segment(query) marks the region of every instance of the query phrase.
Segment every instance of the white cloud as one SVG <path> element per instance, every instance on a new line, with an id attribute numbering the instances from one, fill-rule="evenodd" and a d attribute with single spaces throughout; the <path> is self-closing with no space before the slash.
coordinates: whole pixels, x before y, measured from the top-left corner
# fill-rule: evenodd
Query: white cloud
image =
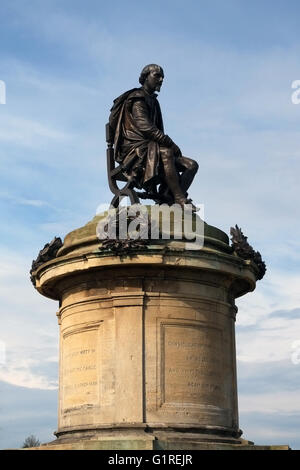
<path id="1" fill-rule="evenodd" d="M 45 201 L 37 200 L 27 199 L 21 198 L 20 199 L 16 199 L 16 201 L 18 204 L 31 206 L 34 207 L 41 207 L 49 205 Z"/>
<path id="2" fill-rule="evenodd" d="M 0 380 L 16 386 L 46 390 L 54 390 L 57 386 L 57 375 L 58 371 L 57 364 L 54 364 L 54 358 L 58 358 L 58 331 L 56 315 L 57 306 L 54 302 L 44 298 L 37 293 L 29 281 L 30 261 L 22 255 L 12 252 L 0 250 L 1 263 L 0 268 L 1 327 L 1 342 L 5 344 L 6 360 L 0 368 Z"/>
<path id="3" fill-rule="evenodd" d="M 58 355 L 54 356 L 52 356 L 45 359 L 45 362 L 56 363 L 58 363 Z"/>
<path id="4" fill-rule="evenodd" d="M 300 394 L 300 389 L 292 391 L 281 391 L 269 393 L 265 393 L 261 394 L 260 393 L 244 394 L 239 394 L 239 410 L 244 413 L 252 413 L 256 412 L 265 413 L 286 413 L 291 414 L 300 413 L 300 402 L 299 398 Z"/>
<path id="5" fill-rule="evenodd" d="M 67 223 L 63 222 L 49 222 L 47 223 L 39 224 L 39 229 L 46 232 L 50 232 L 60 234 L 66 234 L 70 229 Z"/>
<path id="6" fill-rule="evenodd" d="M 0 191 L 0 199 L 3 199 L 10 202 L 14 204 L 21 205 L 30 206 L 38 208 L 46 206 L 50 206 L 48 202 L 42 200 L 34 199 L 30 199 L 19 197 L 13 194 L 9 194 L 8 192 Z"/>
<path id="7" fill-rule="evenodd" d="M 32 366 L 36 366 L 38 362 L 31 359 L 25 359 L 17 358 L 15 362 L 0 366 L 0 380 L 8 383 L 12 385 L 28 388 L 38 389 L 45 390 L 56 390 L 58 385 L 57 381 L 53 381 L 49 380 L 46 376 L 35 374 L 31 369 Z"/>
<path id="8" fill-rule="evenodd" d="M 300 275 L 287 272 L 274 270 L 257 286 L 257 290 L 243 298 L 237 300 L 239 311 L 237 317 L 237 327 L 242 326 L 237 331 L 237 356 L 239 360 L 250 362 L 262 362 L 288 360 L 291 361 L 291 357 L 293 352 L 293 344 L 296 340 L 300 340 L 300 317 L 295 316 L 292 318 L 288 315 L 289 311 L 293 311 L 300 308 L 300 295 L 299 291 L 300 279 Z"/>
<path id="9" fill-rule="evenodd" d="M 46 126 L 39 122 L 15 116 L 3 115 L 0 118 L 0 141 L 5 142 L 10 142 L 16 145 L 20 145 L 33 148 L 38 147 L 43 144 L 44 145 L 50 141 L 58 141 L 60 142 L 67 139 L 70 139 L 70 135 L 50 127 L 51 126 Z"/>
<path id="10" fill-rule="evenodd" d="M 257 287 L 254 292 L 244 297 L 236 300 L 239 308 L 238 321 L 241 326 L 259 324 L 263 328 L 262 320 L 276 310 L 292 310 L 300 307 L 300 293 L 299 288 L 300 278 L 300 274 L 296 273 L 292 273 L 287 270 L 269 269 L 264 279 L 257 283 Z"/>
<path id="11" fill-rule="evenodd" d="M 247 439 L 251 440 L 253 435 L 254 443 L 258 445 L 290 445 L 292 441 L 298 440 L 298 431 L 292 430 L 282 429 L 279 425 L 279 429 L 262 423 L 254 425 L 250 423 L 245 429 L 245 433 L 243 437 Z M 297 450 L 292 445 L 292 450 Z M 282 418 L 282 414 L 278 419 Z M 288 418 L 288 416 L 285 417 Z"/>

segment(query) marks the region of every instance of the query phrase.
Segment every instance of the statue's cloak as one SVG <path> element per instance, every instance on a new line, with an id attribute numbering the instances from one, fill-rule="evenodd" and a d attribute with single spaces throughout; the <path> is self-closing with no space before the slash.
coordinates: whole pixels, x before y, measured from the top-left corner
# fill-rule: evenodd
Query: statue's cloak
<path id="1" fill-rule="evenodd" d="M 165 145 L 169 146 L 171 139 L 164 135 L 163 121 L 159 103 L 156 94 L 149 95 L 143 88 L 134 88 L 124 93 L 114 100 L 109 120 L 110 125 L 114 133 L 114 150 L 115 160 L 122 165 L 125 173 L 135 184 L 139 188 L 148 188 L 151 181 L 156 184 L 160 181 L 159 176 L 161 172 L 160 145 Z"/>

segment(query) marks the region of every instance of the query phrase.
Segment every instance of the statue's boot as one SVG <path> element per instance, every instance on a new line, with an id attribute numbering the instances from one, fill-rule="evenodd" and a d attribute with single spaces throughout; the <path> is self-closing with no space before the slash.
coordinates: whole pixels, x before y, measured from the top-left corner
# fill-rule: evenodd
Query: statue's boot
<path id="1" fill-rule="evenodd" d="M 180 186 L 183 192 L 185 194 L 191 185 L 197 172 L 198 166 L 196 167 L 192 167 L 185 170 L 180 177 Z"/>
<path id="2" fill-rule="evenodd" d="M 179 179 L 177 173 L 174 162 L 173 154 L 170 152 L 161 152 L 162 160 L 164 165 L 165 181 L 169 189 L 172 193 L 174 197 L 174 202 L 184 208 L 184 205 L 191 204 L 192 206 L 192 211 L 200 210 L 189 200 L 188 200 L 183 192 L 179 183 Z"/>
<path id="3" fill-rule="evenodd" d="M 159 190 L 159 196 L 161 200 L 162 203 L 166 203 L 170 205 L 174 204 L 174 198 L 172 193 L 166 184 L 161 184 Z"/>

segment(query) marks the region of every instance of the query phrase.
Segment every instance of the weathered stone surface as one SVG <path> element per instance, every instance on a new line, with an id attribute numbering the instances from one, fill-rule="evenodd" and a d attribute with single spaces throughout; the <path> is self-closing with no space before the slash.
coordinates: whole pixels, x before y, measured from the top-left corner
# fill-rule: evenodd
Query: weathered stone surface
<path id="1" fill-rule="evenodd" d="M 230 450 L 241 451 L 245 450 L 258 451 L 262 450 L 273 451 L 284 451 L 291 450 L 288 445 L 257 445 L 244 443 L 238 444 L 208 442 L 192 441 L 184 440 L 186 441 L 173 441 L 169 440 L 165 441 L 155 440 L 128 440 L 84 440 L 76 442 L 72 442 L 63 444 L 49 445 L 43 445 L 39 447 L 20 450 L 121 450 L 155 450 L 176 451 L 180 450 L 201 451 L 207 451 Z"/>
<path id="2" fill-rule="evenodd" d="M 57 258 L 39 267 L 36 273 L 36 287 L 41 294 L 60 301 L 60 308 L 57 314 L 60 328 L 60 376 L 58 438 L 49 447 L 113 449 L 190 449 L 242 445 L 238 421 L 236 378 L 235 331 L 234 325 L 236 312 L 235 298 L 255 289 L 255 269 L 252 264 L 233 255 L 226 234 L 206 224 L 204 246 L 202 250 L 186 250 L 184 240 L 154 240 L 144 249 L 121 256 L 103 250 L 95 234 L 100 215 L 85 226 L 68 234 Z"/>

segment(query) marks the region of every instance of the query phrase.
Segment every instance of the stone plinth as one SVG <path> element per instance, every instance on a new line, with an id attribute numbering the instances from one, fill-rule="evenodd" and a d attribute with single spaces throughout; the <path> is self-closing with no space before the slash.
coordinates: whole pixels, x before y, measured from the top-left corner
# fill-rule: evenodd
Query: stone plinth
<path id="1" fill-rule="evenodd" d="M 59 417 L 56 443 L 83 439 L 136 441 L 150 449 L 154 439 L 163 442 L 176 442 L 177 448 L 189 448 L 186 442 L 198 443 L 202 442 L 241 443 L 238 416 L 235 342 L 235 298 L 253 290 L 256 282 L 255 265 L 234 255 L 224 232 L 205 224 L 205 244 L 201 250 L 186 250 L 183 241 L 159 240 L 142 249 L 118 255 L 101 249 L 101 244 L 96 235 L 96 224 L 102 216 L 98 216 L 85 226 L 68 234 L 57 257 L 41 266 L 36 273 L 36 287 L 41 294 L 59 301 L 60 307 L 57 315 L 60 328 L 60 364 Z"/>

